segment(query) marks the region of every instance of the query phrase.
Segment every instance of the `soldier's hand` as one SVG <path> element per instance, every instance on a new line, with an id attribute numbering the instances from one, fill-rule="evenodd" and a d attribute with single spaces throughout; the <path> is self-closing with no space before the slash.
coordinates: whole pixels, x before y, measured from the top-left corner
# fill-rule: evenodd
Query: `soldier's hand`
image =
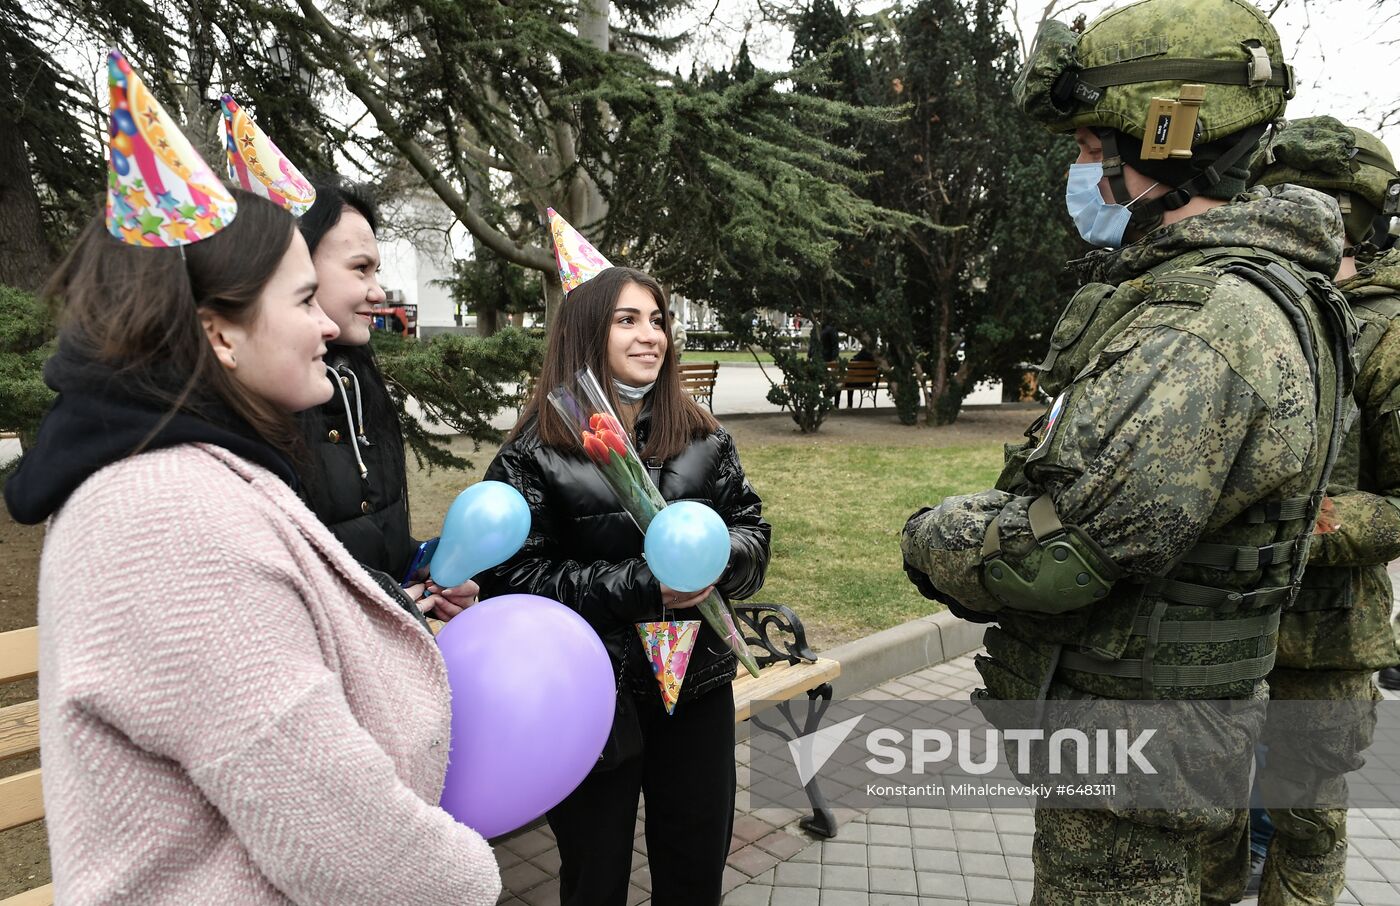
<path id="1" fill-rule="evenodd" d="M 1342 526 L 1333 499 L 1329 496 L 1325 496 L 1322 501 L 1316 523 L 1314 533 L 1319 535 L 1332 533 L 1339 530 Z"/>

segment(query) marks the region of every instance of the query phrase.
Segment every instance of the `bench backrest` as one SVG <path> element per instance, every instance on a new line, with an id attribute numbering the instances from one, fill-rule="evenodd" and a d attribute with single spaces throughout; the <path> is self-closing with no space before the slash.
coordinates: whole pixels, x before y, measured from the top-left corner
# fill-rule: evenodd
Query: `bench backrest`
<path id="1" fill-rule="evenodd" d="M 0 778 L 0 832 L 39 820 L 44 817 L 40 769 L 35 769 Z M 39 751 L 39 716 L 37 699 L 0 708 L 0 761 L 31 755 Z M 0 684 L 9 684 L 36 677 L 38 670 L 38 627 L 30 627 L 0 634 Z M 52 903 L 52 887 L 47 885 L 0 902 L 0 905 Z"/>
<path id="2" fill-rule="evenodd" d="M 879 366 L 874 361 L 853 361 L 846 364 L 845 378 L 848 382 L 857 381 L 874 381 L 880 378 Z"/>
<path id="3" fill-rule="evenodd" d="M 712 394 L 717 375 L 719 363 L 715 361 L 706 363 L 678 363 L 678 374 L 682 388 L 694 396 L 704 397 Z"/>

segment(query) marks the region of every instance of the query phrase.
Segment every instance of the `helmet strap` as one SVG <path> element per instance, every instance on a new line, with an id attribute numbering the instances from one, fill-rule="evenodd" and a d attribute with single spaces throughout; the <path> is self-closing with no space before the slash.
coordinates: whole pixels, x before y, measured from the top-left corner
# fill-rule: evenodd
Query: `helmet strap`
<path id="1" fill-rule="evenodd" d="M 1226 172 L 1247 154 L 1254 150 L 1268 125 L 1262 124 L 1240 131 L 1237 141 L 1196 175 L 1158 198 L 1132 207 L 1130 225 L 1144 235 L 1161 225 L 1165 212 L 1181 208 L 1207 188 L 1220 182 Z M 1124 164 L 1117 140 L 1118 132 L 1112 129 L 1098 130 L 1103 149 L 1103 167 L 1116 203 L 1127 206 L 1132 203 L 1133 197 L 1126 184 L 1123 172 Z"/>

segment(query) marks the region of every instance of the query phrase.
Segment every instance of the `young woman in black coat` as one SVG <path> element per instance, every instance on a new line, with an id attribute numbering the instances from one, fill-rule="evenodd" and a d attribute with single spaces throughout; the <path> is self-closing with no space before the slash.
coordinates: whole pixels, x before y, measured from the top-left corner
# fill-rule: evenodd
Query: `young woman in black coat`
<path id="1" fill-rule="evenodd" d="M 302 476 L 303 497 L 311 508 L 383 588 L 399 596 L 411 614 L 427 613 L 447 620 L 475 601 L 478 586 L 470 581 L 450 590 L 419 581 L 405 592 L 398 588 L 420 544 L 410 533 L 405 453 L 397 414 L 370 345 L 373 309 L 386 299 L 378 280 L 377 214 L 370 199 L 354 186 L 317 181 L 315 203 L 300 220 L 299 227 L 311 253 L 319 284 L 317 296 L 322 308 L 341 331 L 324 359 L 335 393 L 329 402 L 302 414 L 302 424 L 312 463 Z"/>
<path id="2" fill-rule="evenodd" d="M 761 501 L 746 479 L 731 437 L 682 390 L 670 343 L 670 317 L 661 286 L 641 271 L 613 266 L 570 292 L 550 333 L 542 375 L 513 432 L 484 477 L 509 483 L 521 491 L 531 508 L 532 529 L 519 555 L 477 578 L 484 597 L 513 593 L 541 594 L 577 610 L 603 638 L 619 677 L 618 693 L 636 707 L 621 708 L 602 762 L 565 801 L 547 814 L 561 854 L 560 897 L 565 906 L 624 906 L 627 896 L 639 792 L 647 802 L 646 835 L 654 904 L 718 904 L 732 829 L 735 792 L 733 681 L 737 659 L 708 625 L 703 623 L 674 712 L 668 716 L 635 624 L 663 618 L 700 619 L 693 609 L 710 592 L 684 593 L 662 586 L 642 559 L 643 537 L 546 399 L 549 391 L 589 365 L 611 399 L 660 491 L 668 501 L 693 500 L 714 507 L 729 527 L 731 560 L 715 586 L 726 599 L 748 598 L 761 587 L 769 555 L 770 526 L 761 516 Z"/>

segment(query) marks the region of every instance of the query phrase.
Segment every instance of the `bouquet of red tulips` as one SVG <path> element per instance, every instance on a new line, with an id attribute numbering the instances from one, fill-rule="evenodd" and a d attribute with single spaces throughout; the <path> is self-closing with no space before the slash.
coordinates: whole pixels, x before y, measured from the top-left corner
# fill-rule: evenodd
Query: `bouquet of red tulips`
<path id="1" fill-rule="evenodd" d="M 586 455 L 595 465 L 626 511 L 643 533 L 666 503 L 648 474 L 626 431 L 617 417 L 591 370 L 586 368 L 575 375 L 575 387 L 557 386 L 549 395 L 550 401 L 579 440 Z M 758 667 L 738 630 L 732 607 L 714 590 L 696 608 L 719 636 L 725 640 L 738 659 L 753 676 L 758 677 Z"/>

